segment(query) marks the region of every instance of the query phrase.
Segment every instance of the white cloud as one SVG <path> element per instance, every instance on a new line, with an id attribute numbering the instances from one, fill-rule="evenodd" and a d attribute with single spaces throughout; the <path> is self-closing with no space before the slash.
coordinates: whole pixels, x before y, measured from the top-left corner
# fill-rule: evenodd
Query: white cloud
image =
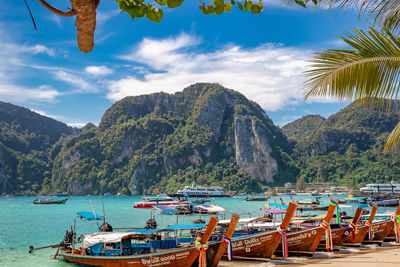
<path id="1" fill-rule="evenodd" d="M 75 87 L 76 90 L 80 92 L 95 92 L 97 91 L 95 87 L 90 83 L 85 80 L 77 75 L 63 70 L 61 70 L 55 72 L 55 79 L 65 82 Z"/>
<path id="2" fill-rule="evenodd" d="M 30 101 L 41 102 L 56 102 L 56 99 L 61 93 L 49 86 L 43 85 L 36 88 L 30 88 L 28 87 L 15 85 L 6 81 L 2 81 L 0 84 L 0 96 L 3 101 L 7 101 L 15 103 L 16 102 L 26 102 Z"/>
<path id="3" fill-rule="evenodd" d="M 54 50 L 47 47 L 43 45 L 34 45 L 36 46 L 26 47 L 26 49 L 34 54 L 44 53 L 52 57 L 56 56 Z"/>
<path id="4" fill-rule="evenodd" d="M 245 48 L 234 45 L 222 47 L 217 50 L 209 52 L 196 52 L 196 45 L 201 44 L 197 37 L 182 34 L 176 37 L 160 40 L 146 38 L 128 53 L 119 58 L 142 64 L 149 71 L 141 75 L 134 73 L 119 80 L 109 82 L 108 86 L 109 90 L 108 98 L 112 100 L 118 100 L 126 96 L 152 93 L 162 91 L 169 93 L 173 93 L 181 90 L 185 87 L 198 82 L 208 82 L 219 83 L 224 86 L 238 91 L 258 103 L 266 110 L 275 111 L 290 105 L 298 104 L 303 101 L 301 91 L 304 79 L 302 72 L 305 70 L 311 51 L 299 48 L 287 47 L 277 44 L 264 44 L 254 48 Z"/>
<path id="5" fill-rule="evenodd" d="M 96 76 L 100 76 L 107 75 L 114 73 L 113 69 L 111 69 L 103 65 L 99 66 L 89 66 L 85 68 L 85 70 L 86 72 Z"/>

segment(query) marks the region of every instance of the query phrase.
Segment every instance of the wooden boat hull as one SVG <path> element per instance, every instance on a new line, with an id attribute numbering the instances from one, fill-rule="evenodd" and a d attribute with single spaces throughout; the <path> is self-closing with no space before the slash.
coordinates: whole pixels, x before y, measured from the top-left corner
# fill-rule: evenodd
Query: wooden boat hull
<path id="1" fill-rule="evenodd" d="M 71 251 L 62 251 L 60 254 L 67 262 L 92 266 L 117 267 L 131 266 L 140 267 L 162 266 L 169 267 L 185 267 L 191 251 L 195 249 L 194 247 L 185 247 L 183 248 L 179 248 L 163 252 L 140 255 L 126 256 L 85 256 L 78 254 L 72 254 Z M 220 242 L 215 242 L 209 245 L 206 256 L 207 260 L 207 266 L 211 266 L 215 254 L 219 246 Z M 198 266 L 198 259 L 191 266 Z"/>
<path id="2" fill-rule="evenodd" d="M 365 236 L 363 243 L 383 243 L 383 242 L 389 233 L 393 228 L 394 223 L 390 220 L 385 220 L 376 222 L 373 223 L 374 229 L 374 238 L 371 242 L 368 238 L 368 236 Z"/>
<path id="3" fill-rule="evenodd" d="M 337 251 L 341 248 L 339 247 L 342 246 L 347 238 L 351 233 L 347 230 L 343 228 L 336 228 L 332 229 L 331 230 L 333 246 L 333 251 Z M 326 251 L 326 236 L 324 235 L 321 239 L 319 245 L 317 249 L 319 251 Z"/>
<path id="4" fill-rule="evenodd" d="M 312 228 L 298 231 L 288 232 L 287 235 L 288 252 L 289 256 L 312 256 L 316 250 L 318 246 L 319 241 L 325 233 L 325 229 L 321 227 L 314 227 Z M 282 253 L 282 246 L 281 242 L 276 250 L 275 255 L 280 256 Z"/>
<path id="5" fill-rule="evenodd" d="M 355 239 L 353 244 L 352 237 L 352 233 L 348 234 L 344 241 L 343 245 L 348 246 L 360 246 L 363 241 L 368 233 L 368 227 L 364 226 L 358 226 L 358 228 L 355 234 Z"/>
<path id="6" fill-rule="evenodd" d="M 238 237 L 232 238 L 232 251 L 234 256 L 247 257 L 254 257 L 269 258 L 274 254 L 275 249 L 271 252 L 272 249 L 267 249 L 271 246 L 277 246 L 279 241 L 274 245 L 272 241 L 274 240 L 276 235 L 281 235 L 275 231 L 270 232 L 265 232 L 254 234 L 246 235 L 242 237 Z"/>
<path id="7" fill-rule="evenodd" d="M 64 204 L 68 201 L 69 197 L 68 198 L 60 200 L 56 200 L 42 201 L 38 201 L 34 200 L 33 203 L 34 204 L 45 204 L 43 205 L 52 204 Z"/>

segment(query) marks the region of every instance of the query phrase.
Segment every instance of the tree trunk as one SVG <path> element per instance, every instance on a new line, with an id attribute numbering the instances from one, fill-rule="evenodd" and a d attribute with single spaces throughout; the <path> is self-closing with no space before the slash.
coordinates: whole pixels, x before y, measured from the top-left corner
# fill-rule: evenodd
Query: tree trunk
<path id="1" fill-rule="evenodd" d="M 94 34 L 96 26 L 96 10 L 100 0 L 69 0 L 72 6 L 72 9 L 76 12 L 77 16 L 75 21 L 75 25 L 77 28 L 77 35 L 78 47 L 80 51 L 87 53 L 93 49 L 94 45 Z"/>

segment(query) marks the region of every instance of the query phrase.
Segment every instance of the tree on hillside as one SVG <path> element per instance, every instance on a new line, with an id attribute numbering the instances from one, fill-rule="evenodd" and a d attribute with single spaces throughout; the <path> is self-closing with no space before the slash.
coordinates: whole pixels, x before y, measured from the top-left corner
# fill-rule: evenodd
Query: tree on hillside
<path id="1" fill-rule="evenodd" d="M 352 8 L 358 8 L 361 13 L 366 13 L 373 24 L 378 25 L 380 31 L 372 27 L 366 32 L 361 29 L 355 29 L 350 33 L 346 34 L 340 38 L 353 49 L 330 49 L 315 54 L 314 58 L 311 63 L 311 69 L 306 72 L 308 79 L 305 84 L 305 99 L 315 96 L 319 97 L 326 96 L 342 100 L 355 100 L 358 104 L 389 111 L 391 100 L 398 99 L 399 89 L 400 63 L 400 39 L 398 35 L 400 27 L 400 1 L 382 0 L 286 0 L 290 3 L 300 5 L 304 7 L 311 6 L 320 6 Z M 384 150 L 386 152 L 400 143 L 400 122 L 388 137 Z"/>
<path id="2" fill-rule="evenodd" d="M 76 16 L 75 25 L 77 28 L 78 49 L 87 53 L 93 49 L 94 45 L 94 33 L 96 26 L 96 10 L 100 3 L 100 0 L 69 0 L 72 7 L 69 11 L 65 12 L 58 9 L 47 3 L 46 0 L 38 0 L 42 5 L 55 14 L 66 17 Z M 160 22 L 164 15 L 163 9 L 170 9 L 175 8 L 183 4 L 184 0 L 115 0 L 118 4 L 121 11 L 129 14 L 132 19 L 145 17 L 151 21 L 156 22 Z M 203 14 L 207 15 L 211 14 L 215 14 L 219 15 L 225 12 L 230 12 L 231 8 L 236 5 L 242 11 L 250 11 L 255 14 L 260 13 L 263 9 L 262 0 L 225 0 L 201 1 L 199 7 Z"/>

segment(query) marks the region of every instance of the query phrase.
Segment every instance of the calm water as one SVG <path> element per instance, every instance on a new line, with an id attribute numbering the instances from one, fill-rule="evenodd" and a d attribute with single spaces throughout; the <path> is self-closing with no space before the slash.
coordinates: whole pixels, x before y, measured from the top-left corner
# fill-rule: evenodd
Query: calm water
<path id="1" fill-rule="evenodd" d="M 37 197 L 26 197 L 6 198 L 0 197 L 0 266 L 38 266 L 42 267 L 49 266 L 75 266 L 64 262 L 52 259 L 51 255 L 55 255 L 56 249 L 46 249 L 37 251 L 32 254 L 27 253 L 30 245 L 37 247 L 59 243 L 62 239 L 66 229 L 73 225 L 76 212 L 81 211 L 92 211 L 90 201 L 91 199 L 98 215 L 102 215 L 101 203 L 99 197 L 84 196 L 86 197 L 73 197 L 64 205 L 34 205 L 30 203 Z M 150 209 L 133 209 L 133 203 L 140 200 L 140 197 L 103 197 L 107 221 L 114 227 L 143 227 L 150 216 Z M 252 216 L 262 216 L 261 210 L 266 202 L 249 202 L 241 198 L 217 198 L 214 203 L 223 207 L 229 212 L 244 213 L 250 212 Z M 95 232 L 98 228 L 95 222 L 77 219 L 77 235 Z M 176 216 L 156 215 L 156 219 L 159 225 L 165 226 L 176 223 Z M 179 216 L 179 223 L 189 223 L 199 216 Z M 294 199 L 311 199 L 310 195 L 297 195 Z M 349 213 L 353 212 L 351 207 L 341 208 Z M 325 206 L 329 202 L 326 197 L 321 200 Z M 333 195 L 337 198 L 343 198 L 347 195 Z M 283 196 L 284 201 L 289 201 L 289 197 Z M 226 212 L 226 217 L 230 217 L 230 213 Z M 247 217 L 250 215 L 243 215 L 240 217 Z M 273 198 L 269 202 L 274 202 Z M 206 215 L 201 217 L 208 218 Z"/>

